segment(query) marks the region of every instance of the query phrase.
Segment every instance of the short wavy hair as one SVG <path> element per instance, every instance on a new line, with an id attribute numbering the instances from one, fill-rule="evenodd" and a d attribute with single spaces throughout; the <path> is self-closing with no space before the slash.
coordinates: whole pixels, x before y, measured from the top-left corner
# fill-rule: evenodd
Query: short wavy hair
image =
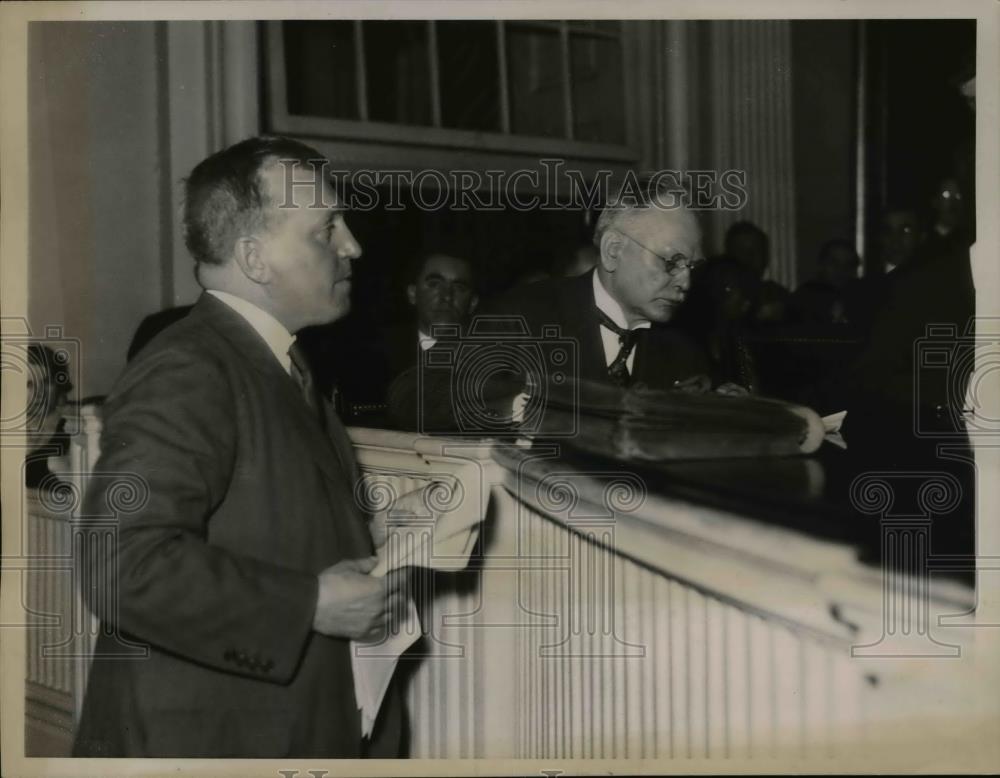
<path id="1" fill-rule="evenodd" d="M 227 261 L 238 236 L 266 227 L 268 209 L 271 204 L 262 184 L 261 173 L 274 160 L 289 160 L 319 169 L 328 161 L 315 149 L 299 141 L 283 137 L 262 136 L 244 140 L 210 156 L 198 164 L 184 182 L 185 190 L 183 219 L 185 244 L 197 264 L 221 265 Z"/>

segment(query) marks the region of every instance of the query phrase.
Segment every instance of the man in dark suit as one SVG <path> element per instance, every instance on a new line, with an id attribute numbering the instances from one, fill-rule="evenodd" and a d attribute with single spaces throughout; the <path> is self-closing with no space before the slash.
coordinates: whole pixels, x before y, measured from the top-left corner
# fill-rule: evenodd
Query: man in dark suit
<path id="1" fill-rule="evenodd" d="M 467 259 L 439 252 L 431 252 L 423 256 L 419 269 L 407 287 L 407 298 L 415 313 L 416 327 L 407 327 L 398 332 L 390 353 L 390 364 L 395 375 L 415 364 L 421 351 L 425 352 L 437 346 L 442 328 L 464 326 L 478 304 L 472 267 Z"/>
<path id="2" fill-rule="evenodd" d="M 192 306 L 186 305 L 165 309 L 149 315 L 142 320 L 136 330 L 128 347 L 126 360 L 130 362 L 155 336 L 172 324 L 184 318 L 191 311 Z"/>
<path id="3" fill-rule="evenodd" d="M 345 430 L 316 390 L 292 334 L 304 326 L 335 320 L 349 311 L 351 262 L 362 254 L 313 149 L 288 139 L 258 138 L 242 142 L 202 161 L 186 181 L 185 234 L 204 293 L 188 315 L 156 336 L 129 365 L 106 402 L 100 456 L 85 503 L 90 522 L 114 513 L 116 473 L 142 483 L 140 503 L 118 513 L 109 539 L 88 531 L 81 586 L 90 608 L 105 622 L 96 649 L 74 750 L 77 756 L 166 757 L 347 757 L 394 755 L 401 710 L 390 700 L 375 742 L 363 742 L 349 655 L 350 640 L 370 641 L 383 633 L 390 611 L 401 607 L 400 579 L 372 579 L 374 536 L 354 501 L 355 463 Z M 125 644 L 145 644 L 145 657 L 121 656 Z"/>
<path id="4" fill-rule="evenodd" d="M 373 337 L 363 340 L 356 340 L 340 350 L 345 363 L 356 365 L 358 369 L 342 372 L 337 387 L 342 404 L 351 422 L 363 426 L 382 427 L 392 423 L 386 419 L 386 397 L 389 386 L 399 374 L 413 367 L 432 350 L 446 348 L 449 341 L 455 338 L 478 303 L 472 266 L 468 259 L 441 251 L 430 251 L 417 256 L 411 266 L 406 294 L 413 316 L 398 324 L 384 328 Z"/>
<path id="5" fill-rule="evenodd" d="M 414 416 L 418 383 L 423 401 L 418 427 L 429 430 L 465 429 L 480 411 L 454 407 L 466 397 L 482 400 L 487 417 L 517 416 L 516 395 L 534 383 L 548 381 L 549 375 L 524 375 L 518 364 L 501 365 L 504 348 L 476 350 L 476 340 L 488 345 L 493 338 L 514 345 L 524 336 L 551 343 L 557 338 L 572 343 L 576 363 L 565 366 L 579 378 L 623 386 L 640 384 L 659 389 L 702 387 L 707 383 L 708 363 L 702 350 L 669 323 L 689 290 L 692 267 L 703 260 L 700 231 L 692 213 L 684 208 L 666 209 L 647 202 L 631 207 L 621 204 L 608 206 L 598 219 L 593 240 L 601 255 L 596 270 L 575 278 L 550 279 L 516 289 L 480 310 L 471 327 L 471 335 L 457 347 L 467 356 L 458 355 L 452 372 L 412 369 L 398 379 L 390 390 L 390 410 L 403 421 Z M 494 365 L 483 363 L 481 369 L 470 366 L 470 359 L 494 361 Z M 478 386 L 455 386 L 466 379 L 483 382 Z"/>

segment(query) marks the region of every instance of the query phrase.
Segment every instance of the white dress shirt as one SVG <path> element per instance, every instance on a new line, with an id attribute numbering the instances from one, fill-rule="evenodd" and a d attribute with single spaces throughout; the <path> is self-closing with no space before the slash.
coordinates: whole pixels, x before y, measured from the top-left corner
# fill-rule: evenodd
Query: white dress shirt
<path id="1" fill-rule="evenodd" d="M 287 373 L 291 374 L 291 358 L 288 352 L 295 339 L 282 324 L 269 313 L 249 302 L 232 294 L 217 290 L 206 290 L 212 295 L 227 305 L 244 318 L 247 322 L 262 338 Z"/>
<path id="2" fill-rule="evenodd" d="M 623 329 L 643 329 L 651 327 L 651 322 L 647 320 L 637 322 L 629 326 L 621 306 L 607 291 L 601 282 L 596 269 L 593 273 L 593 285 L 595 305 L 616 324 Z M 621 344 L 618 334 L 602 323 L 600 329 L 605 356 L 606 366 L 610 366 L 621 350 Z M 634 347 L 627 358 L 626 367 L 631 375 L 635 356 Z"/>
<path id="3" fill-rule="evenodd" d="M 426 351 L 433 347 L 436 343 L 437 339 L 429 335 L 418 329 L 418 343 L 422 351 Z"/>

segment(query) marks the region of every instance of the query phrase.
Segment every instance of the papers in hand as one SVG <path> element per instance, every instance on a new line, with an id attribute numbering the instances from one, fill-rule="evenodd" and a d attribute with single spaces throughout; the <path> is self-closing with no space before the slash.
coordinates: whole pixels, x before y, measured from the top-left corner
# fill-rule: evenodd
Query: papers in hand
<path id="1" fill-rule="evenodd" d="M 446 481 L 436 481 L 399 497 L 386 513 L 387 541 L 377 550 L 379 561 L 369 575 L 382 577 L 392 570 L 409 566 L 445 570 L 459 570 L 467 566 L 469 557 L 478 537 L 482 513 L 478 500 L 463 498 L 463 490 L 452 488 Z M 388 633 L 381 642 L 366 644 L 351 642 L 351 657 L 357 703 L 361 713 L 362 735 L 370 736 L 399 658 L 422 634 L 416 605 L 410 599 L 404 619 L 398 623 L 390 623 Z"/>

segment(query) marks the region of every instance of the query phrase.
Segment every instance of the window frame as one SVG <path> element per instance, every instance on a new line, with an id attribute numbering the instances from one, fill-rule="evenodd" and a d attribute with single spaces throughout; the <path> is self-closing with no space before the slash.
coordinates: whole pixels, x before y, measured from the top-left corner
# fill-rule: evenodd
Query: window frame
<path id="1" fill-rule="evenodd" d="M 480 152 L 528 154 L 566 158 L 595 159 L 632 163 L 640 158 L 634 113 L 634 98 L 630 84 L 629 29 L 624 23 L 617 34 L 578 25 L 572 21 L 496 20 L 498 38 L 501 133 L 440 127 L 440 94 L 436 76 L 437 68 L 435 20 L 428 20 L 428 55 L 431 65 L 432 118 L 437 126 L 408 125 L 368 120 L 362 27 L 362 22 L 374 20 L 353 20 L 359 119 L 342 119 L 291 114 L 288 109 L 285 63 L 285 51 L 282 21 L 264 21 L 267 99 L 264 120 L 268 131 L 296 136 L 381 143 L 401 147 L 442 147 Z M 556 138 L 509 133 L 510 125 L 506 41 L 506 22 L 560 32 L 562 72 L 565 96 L 563 107 L 569 138 Z M 622 88 L 626 139 L 624 144 L 573 140 L 572 75 L 569 71 L 569 36 L 572 31 L 596 37 L 614 37 L 620 40 L 622 49 Z"/>

